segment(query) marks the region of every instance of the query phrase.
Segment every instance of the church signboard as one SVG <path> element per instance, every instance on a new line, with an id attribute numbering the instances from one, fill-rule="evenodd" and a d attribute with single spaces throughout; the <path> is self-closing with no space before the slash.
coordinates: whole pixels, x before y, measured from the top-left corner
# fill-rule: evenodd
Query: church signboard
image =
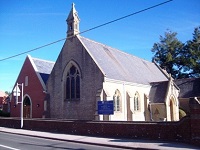
<path id="1" fill-rule="evenodd" d="M 101 115 L 109 115 L 114 114 L 114 105 L 113 100 L 108 100 L 110 101 L 98 101 L 98 114 Z"/>

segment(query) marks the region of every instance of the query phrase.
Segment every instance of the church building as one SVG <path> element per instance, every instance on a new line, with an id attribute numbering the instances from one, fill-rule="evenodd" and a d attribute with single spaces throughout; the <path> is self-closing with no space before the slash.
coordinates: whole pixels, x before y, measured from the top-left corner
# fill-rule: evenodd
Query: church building
<path id="1" fill-rule="evenodd" d="M 53 67 L 54 66 L 54 62 L 49 61 L 31 57 L 32 56 L 28 55 L 25 60 L 22 67 L 14 86 L 15 87 L 19 84 L 18 89 L 19 87 L 19 91 L 18 102 L 21 102 L 23 98 L 23 117 L 26 118 L 38 118 L 47 117 L 47 105 L 44 100 L 46 97 L 46 83 Z M 13 117 L 20 117 L 21 109 L 21 104 L 17 103 L 16 94 L 14 95 L 14 91 L 12 96 L 11 101 L 10 116 Z M 15 89 L 16 88 L 13 88 L 13 92 Z"/>
<path id="2" fill-rule="evenodd" d="M 175 121 L 179 120 L 179 105 L 178 101 L 179 89 L 173 81 L 171 77 L 155 63 L 151 62 L 145 60 L 98 42 L 92 40 L 79 35 L 79 26 L 80 20 L 77 12 L 73 4 L 70 12 L 66 21 L 68 26 L 67 31 L 67 38 L 59 55 L 50 75 L 46 85 L 48 96 L 46 100 L 49 105 L 49 113 L 51 118 L 75 119 L 84 120 L 99 120 L 122 121 Z M 98 109 L 97 102 L 100 101 L 108 101 L 113 99 L 114 103 L 114 114 L 110 115 L 99 115 L 97 109 Z"/>

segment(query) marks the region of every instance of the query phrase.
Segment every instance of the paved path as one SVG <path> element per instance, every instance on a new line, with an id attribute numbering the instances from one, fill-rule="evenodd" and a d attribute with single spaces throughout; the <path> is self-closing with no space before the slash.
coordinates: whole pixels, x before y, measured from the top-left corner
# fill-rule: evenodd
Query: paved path
<path id="1" fill-rule="evenodd" d="M 0 127 L 0 132 L 3 132 L 17 134 L 31 136 L 44 138 L 58 140 L 73 142 L 79 143 L 83 143 L 96 145 L 100 145 L 113 147 L 117 147 L 125 149 L 153 149 L 173 150 L 179 150 L 197 149 L 199 150 L 200 148 L 199 147 L 183 143 L 174 142 L 158 141 L 146 140 L 128 139 L 124 139 L 104 138 L 87 136 L 82 136 L 65 134 L 61 134 L 45 132 L 35 131 L 20 129 L 16 129 L 10 128 Z"/>

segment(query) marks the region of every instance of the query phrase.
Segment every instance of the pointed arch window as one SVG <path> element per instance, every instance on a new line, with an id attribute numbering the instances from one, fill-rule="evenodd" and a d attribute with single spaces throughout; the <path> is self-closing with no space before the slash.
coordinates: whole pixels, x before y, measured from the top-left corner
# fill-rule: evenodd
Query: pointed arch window
<path id="1" fill-rule="evenodd" d="M 119 90 L 116 90 L 114 96 L 113 97 L 114 107 L 114 111 L 121 111 L 121 95 Z"/>
<path id="2" fill-rule="evenodd" d="M 134 111 L 139 111 L 140 109 L 140 101 L 139 94 L 140 93 L 136 92 L 134 98 Z"/>
<path id="3" fill-rule="evenodd" d="M 79 100 L 80 98 L 80 74 L 77 68 L 73 65 L 72 65 L 68 71 L 67 73 L 66 80 L 66 99 L 69 100 Z"/>

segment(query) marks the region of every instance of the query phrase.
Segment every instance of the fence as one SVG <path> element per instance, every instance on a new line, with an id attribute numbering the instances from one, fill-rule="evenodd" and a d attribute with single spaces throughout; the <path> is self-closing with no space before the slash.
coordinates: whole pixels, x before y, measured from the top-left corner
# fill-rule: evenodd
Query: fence
<path id="1" fill-rule="evenodd" d="M 70 134 L 84 135 L 104 137 L 125 138 L 134 138 L 147 139 L 158 140 L 179 141 L 194 144 L 200 146 L 200 106 L 199 102 L 194 99 L 190 99 L 190 109 L 191 115 L 183 118 L 177 122 L 140 122 L 126 121 L 122 122 L 116 121 L 101 121 L 73 120 L 43 119 L 24 119 L 24 129 L 51 132 Z M 14 128 L 20 128 L 20 118 L 0 118 L 0 126 Z"/>

